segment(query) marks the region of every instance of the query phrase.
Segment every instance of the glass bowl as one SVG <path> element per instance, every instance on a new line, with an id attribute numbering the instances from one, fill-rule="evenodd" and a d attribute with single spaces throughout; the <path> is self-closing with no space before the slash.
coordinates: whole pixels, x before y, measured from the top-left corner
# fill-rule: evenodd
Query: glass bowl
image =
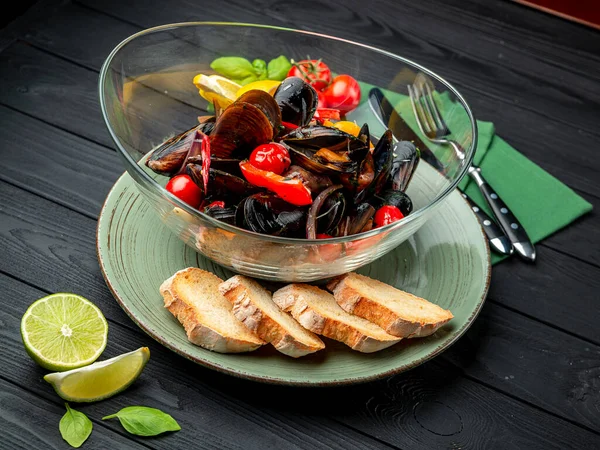
<path id="1" fill-rule="evenodd" d="M 267 280 L 291 282 L 306 282 L 327 278 L 352 271 L 380 257 L 405 241 L 425 223 L 465 175 L 473 157 L 477 138 L 476 123 L 468 106 L 457 90 L 442 78 L 422 66 L 396 55 L 366 45 L 315 33 L 269 26 L 235 23 L 194 22 L 165 25 L 142 31 L 126 39 L 113 50 L 104 63 L 99 80 L 100 103 L 105 122 L 129 173 L 141 193 L 165 224 L 185 243 L 212 260 L 239 273 Z M 216 220 L 186 204 L 165 190 L 167 178 L 153 172 L 143 164 L 151 150 L 169 138 L 195 126 L 198 116 L 207 115 L 208 103 L 200 97 L 191 79 L 199 73 L 214 74 L 209 64 L 219 56 L 241 56 L 251 61 L 258 58 L 268 61 L 281 55 L 298 60 L 308 57 L 322 58 L 336 74 L 350 74 L 361 83 L 362 93 L 361 105 L 347 117 L 361 124 L 367 121 L 374 136 L 384 131 L 366 101 L 369 87 L 376 86 L 382 88 L 402 117 L 417 131 L 408 100 L 407 86 L 423 76 L 434 90 L 442 113 L 452 132 L 451 136 L 464 150 L 464 157 L 459 157 L 451 148 L 433 145 L 426 141 L 427 146 L 444 166 L 439 172 L 422 158 L 407 191 L 414 204 L 414 212 L 398 222 L 357 235 L 321 240 L 296 239 L 258 234 Z"/>

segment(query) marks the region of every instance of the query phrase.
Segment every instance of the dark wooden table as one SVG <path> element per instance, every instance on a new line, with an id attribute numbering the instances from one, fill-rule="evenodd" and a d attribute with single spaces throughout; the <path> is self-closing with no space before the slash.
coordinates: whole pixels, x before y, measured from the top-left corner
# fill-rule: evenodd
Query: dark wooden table
<path id="1" fill-rule="evenodd" d="M 57 428 L 65 407 L 23 349 L 19 333 L 20 319 L 29 304 L 39 297 L 58 291 L 77 292 L 99 305 L 111 324 L 106 357 L 148 345 L 153 355 L 140 380 L 123 394 L 103 402 L 78 407 L 94 421 L 94 432 L 83 448 L 260 448 L 422 448 L 600 448 L 600 223 L 595 212 L 539 244 L 535 266 L 513 259 L 494 267 L 491 288 L 484 310 L 468 333 L 443 355 L 407 373 L 372 383 L 345 388 L 307 389 L 270 386 L 244 381 L 200 367 L 161 347 L 132 323 L 113 299 L 102 278 L 95 255 L 96 218 L 106 194 L 123 169 L 101 117 L 97 95 L 98 72 L 105 57 L 120 40 L 144 28 L 165 23 L 192 20 L 220 20 L 275 24 L 323 32 L 368 43 L 416 60 L 451 80 L 467 98 L 479 119 L 494 121 L 499 135 L 600 208 L 600 32 L 510 2 L 495 0 L 415 0 L 347 1 L 231 0 L 216 1 L 166 0 L 102 1 L 41 1 L 0 31 L 0 332 L 0 448 L 67 448 Z M 171 413 L 182 426 L 181 432 L 154 439 L 131 439 L 116 422 L 100 422 L 101 416 L 134 403 L 157 407 Z"/>

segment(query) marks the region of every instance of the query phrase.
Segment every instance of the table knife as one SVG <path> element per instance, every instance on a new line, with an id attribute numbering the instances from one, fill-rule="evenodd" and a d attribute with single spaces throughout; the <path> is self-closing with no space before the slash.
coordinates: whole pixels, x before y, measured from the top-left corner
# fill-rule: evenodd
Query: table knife
<path id="1" fill-rule="evenodd" d="M 386 98 L 381 90 L 377 88 L 373 88 L 369 93 L 368 102 L 371 109 L 374 115 L 384 128 L 390 128 L 396 141 L 395 136 L 400 136 L 405 140 L 412 141 L 414 145 L 418 147 L 421 153 L 421 157 L 440 172 L 445 173 L 444 166 L 435 155 L 424 143 L 397 112 Z M 514 249 L 509 239 L 502 229 L 463 192 L 461 191 L 462 196 L 469 202 L 471 208 L 478 219 L 488 239 L 490 248 L 499 253 L 509 255 L 513 253 Z"/>

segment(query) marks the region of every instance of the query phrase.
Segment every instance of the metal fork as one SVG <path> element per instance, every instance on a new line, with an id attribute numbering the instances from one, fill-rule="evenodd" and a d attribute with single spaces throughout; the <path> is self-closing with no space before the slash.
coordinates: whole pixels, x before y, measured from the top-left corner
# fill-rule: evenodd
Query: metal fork
<path id="1" fill-rule="evenodd" d="M 455 141 L 448 138 L 451 133 L 442 116 L 433 97 L 433 93 L 426 79 L 419 75 L 412 86 L 408 85 L 408 90 L 417 125 L 424 136 L 430 141 L 437 144 L 450 146 L 460 160 L 464 160 L 466 151 Z M 493 212 L 497 221 L 512 243 L 518 254 L 528 261 L 533 262 L 536 257 L 536 251 L 524 228 L 502 200 L 482 176 L 480 168 L 472 164 L 467 171 L 469 175 L 476 183 Z"/>

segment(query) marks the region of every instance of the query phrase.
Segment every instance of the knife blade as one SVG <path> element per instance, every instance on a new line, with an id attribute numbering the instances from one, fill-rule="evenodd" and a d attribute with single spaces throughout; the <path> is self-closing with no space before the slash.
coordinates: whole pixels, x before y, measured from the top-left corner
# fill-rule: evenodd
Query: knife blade
<path id="1" fill-rule="evenodd" d="M 445 169 L 442 163 L 405 121 L 395 109 L 379 88 L 372 88 L 369 93 L 368 98 L 369 107 L 382 126 L 392 131 L 394 137 L 401 136 L 403 140 L 411 141 L 420 150 L 421 158 L 443 174 L 445 173 Z M 513 253 L 514 249 L 512 244 L 502 229 L 463 192 L 461 190 L 461 194 L 468 202 L 473 212 L 474 212 L 487 236 L 490 248 L 499 253 L 509 255 Z"/>

